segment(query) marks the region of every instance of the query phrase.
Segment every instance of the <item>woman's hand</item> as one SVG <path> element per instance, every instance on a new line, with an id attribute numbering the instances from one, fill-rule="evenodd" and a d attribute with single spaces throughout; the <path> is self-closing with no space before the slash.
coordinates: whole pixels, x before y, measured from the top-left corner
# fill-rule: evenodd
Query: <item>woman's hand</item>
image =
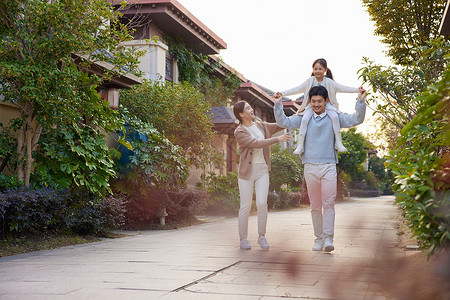
<path id="1" fill-rule="evenodd" d="M 287 141 L 289 141 L 291 139 L 290 132 L 286 132 L 286 133 L 280 136 L 278 136 L 278 142 Z"/>

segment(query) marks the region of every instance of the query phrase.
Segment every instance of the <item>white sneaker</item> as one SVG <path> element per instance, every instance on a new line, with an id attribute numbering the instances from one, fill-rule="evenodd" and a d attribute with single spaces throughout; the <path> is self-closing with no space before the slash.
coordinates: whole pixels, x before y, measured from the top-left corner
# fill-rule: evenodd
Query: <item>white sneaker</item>
<path id="1" fill-rule="evenodd" d="M 326 252 L 330 252 L 334 250 L 333 239 L 329 237 L 327 237 L 326 239 L 325 237 L 324 245 L 324 249 Z"/>
<path id="2" fill-rule="evenodd" d="M 250 250 L 251 248 L 251 246 L 248 240 L 246 239 L 242 239 L 240 242 L 240 248 L 244 250 Z"/>
<path id="3" fill-rule="evenodd" d="M 266 236 L 260 236 L 257 243 L 259 244 L 262 249 L 268 249 L 270 248 L 265 237 Z"/>
<path id="4" fill-rule="evenodd" d="M 348 151 L 345 147 L 342 142 L 341 132 L 339 132 L 335 134 L 335 149 L 339 152 L 348 152 Z"/>
<path id="5" fill-rule="evenodd" d="M 323 250 L 324 242 L 323 240 L 318 238 L 317 240 L 316 238 L 314 245 L 312 249 L 314 251 L 321 251 Z"/>
<path id="6" fill-rule="evenodd" d="M 296 148 L 293 153 L 293 154 L 300 155 L 304 153 L 304 136 L 300 134 L 296 137 L 298 137 L 298 144 Z"/>

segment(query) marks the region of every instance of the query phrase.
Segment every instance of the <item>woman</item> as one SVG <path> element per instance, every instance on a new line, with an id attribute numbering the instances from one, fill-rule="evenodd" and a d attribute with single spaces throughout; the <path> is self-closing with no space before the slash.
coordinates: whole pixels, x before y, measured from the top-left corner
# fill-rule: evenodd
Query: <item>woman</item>
<path id="1" fill-rule="evenodd" d="M 240 196 L 240 205 L 238 222 L 240 241 L 240 248 L 246 250 L 252 249 L 247 239 L 248 227 L 248 219 L 251 208 L 254 188 L 255 188 L 258 223 L 258 232 L 259 234 L 258 243 L 262 249 L 270 249 L 265 237 L 267 218 L 267 200 L 269 184 L 270 158 L 270 145 L 290 139 L 289 133 L 284 134 L 277 137 L 272 137 L 273 134 L 284 129 L 274 123 L 260 122 L 254 122 L 255 117 L 253 108 L 245 101 L 239 101 L 234 106 L 233 111 L 240 124 L 236 129 L 234 133 L 240 149 L 240 159 L 238 175 L 238 181 Z"/>

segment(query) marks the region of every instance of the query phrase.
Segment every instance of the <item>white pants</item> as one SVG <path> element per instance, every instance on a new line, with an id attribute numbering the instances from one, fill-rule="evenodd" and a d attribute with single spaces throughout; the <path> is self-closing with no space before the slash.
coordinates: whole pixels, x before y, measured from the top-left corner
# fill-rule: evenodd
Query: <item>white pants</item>
<path id="1" fill-rule="evenodd" d="M 334 238 L 335 207 L 334 209 L 337 190 L 337 179 L 336 164 L 304 164 L 304 174 L 307 186 L 310 204 L 312 220 L 315 237 L 322 239 L 327 237 Z"/>
<path id="2" fill-rule="evenodd" d="M 263 236 L 266 232 L 267 216 L 267 201 L 269 185 L 269 176 L 267 163 L 259 163 L 254 165 L 253 163 L 250 178 L 247 180 L 239 178 L 238 181 L 240 196 L 240 206 L 238 220 L 239 235 L 241 239 L 247 238 L 248 232 L 248 219 L 251 208 L 254 189 L 256 196 L 257 218 L 258 224 L 258 233 Z"/>

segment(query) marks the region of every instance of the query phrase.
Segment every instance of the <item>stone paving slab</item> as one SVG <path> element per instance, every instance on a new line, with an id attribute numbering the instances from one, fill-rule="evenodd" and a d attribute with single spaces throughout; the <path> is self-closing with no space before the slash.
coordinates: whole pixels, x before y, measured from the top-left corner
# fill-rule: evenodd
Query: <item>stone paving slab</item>
<path id="1" fill-rule="evenodd" d="M 133 236 L 52 250 L 0 258 L 0 299 L 121 299 L 183 299 L 241 299 L 245 300 L 262 299 L 387 299 L 377 282 L 379 277 L 384 275 L 377 266 L 377 261 L 386 257 L 404 257 L 406 252 L 395 247 L 397 238 L 394 226 L 397 214 L 393 196 L 372 198 L 356 198 L 337 203 L 335 244 L 336 250 L 330 253 L 311 251 L 314 239 L 309 208 L 303 208 L 287 211 L 269 212 L 267 234 L 271 250 L 262 250 L 257 246 L 256 216 L 251 216 L 249 222 L 249 239 L 253 248 L 249 251 L 239 250 L 237 218 L 227 219 L 175 230 L 137 232 Z"/>

